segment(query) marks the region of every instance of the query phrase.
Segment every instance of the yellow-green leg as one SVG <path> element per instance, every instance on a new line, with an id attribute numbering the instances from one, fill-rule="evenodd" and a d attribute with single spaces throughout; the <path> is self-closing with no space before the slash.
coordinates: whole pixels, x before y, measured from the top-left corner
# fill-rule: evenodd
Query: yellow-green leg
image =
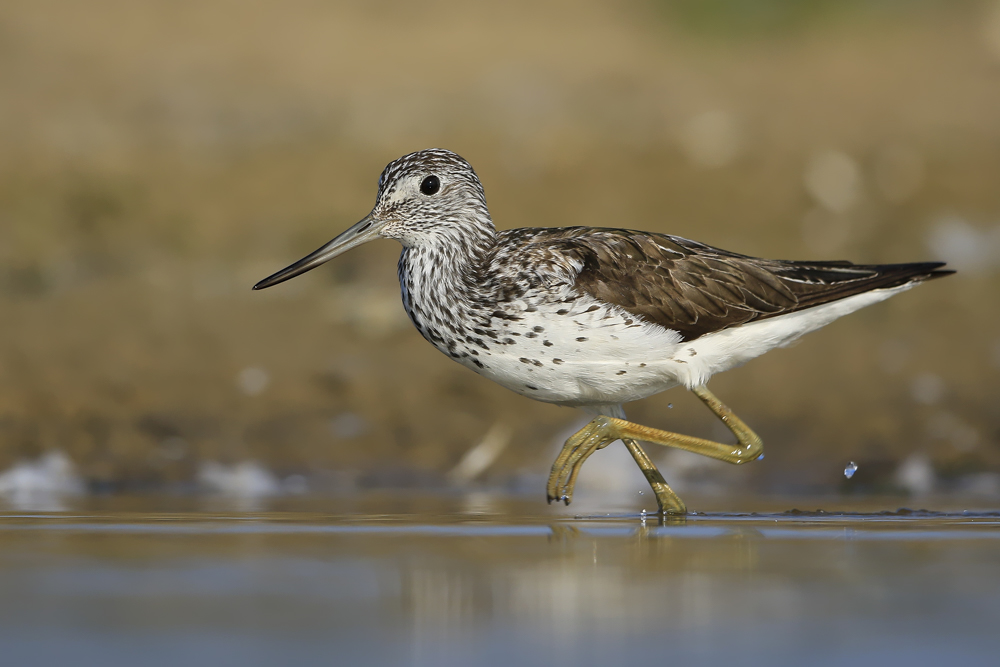
<path id="1" fill-rule="evenodd" d="M 685 505 L 669 487 L 653 463 L 638 444 L 637 440 L 682 449 L 734 464 L 741 464 L 758 459 L 763 449 L 761 439 L 703 385 L 692 390 L 723 422 L 737 438 L 735 446 L 647 427 L 612 417 L 598 416 L 568 439 L 553 465 L 547 485 L 548 501 L 562 500 L 568 505 L 571 501 L 576 479 L 585 460 L 594 452 L 619 439 L 623 441 L 642 471 L 654 492 L 661 513 L 674 514 L 687 512 Z"/>
<path id="2" fill-rule="evenodd" d="M 634 439 L 624 438 L 622 440 L 645 476 L 653 491 L 657 501 L 658 509 L 661 514 L 685 514 L 687 510 L 686 505 L 669 486 L 660 472 L 646 453 Z M 569 491 L 572 493 L 572 486 Z"/>

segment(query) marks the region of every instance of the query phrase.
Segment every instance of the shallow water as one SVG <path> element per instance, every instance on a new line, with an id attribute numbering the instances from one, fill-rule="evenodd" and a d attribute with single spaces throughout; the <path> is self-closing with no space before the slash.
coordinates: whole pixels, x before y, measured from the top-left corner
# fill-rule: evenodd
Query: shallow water
<path id="1" fill-rule="evenodd" d="M 731 661 L 739 665 L 913 664 L 995 664 L 1000 638 L 1000 512 L 884 512 L 863 503 L 846 513 L 787 512 L 762 502 L 759 514 L 710 512 L 664 523 L 629 512 L 583 516 L 525 499 L 482 495 L 353 498 L 282 501 L 264 511 L 190 498 L 89 500 L 59 512 L 6 512 L 0 516 L 0 639 L 6 664 L 327 664 L 428 665 L 697 664 Z"/>

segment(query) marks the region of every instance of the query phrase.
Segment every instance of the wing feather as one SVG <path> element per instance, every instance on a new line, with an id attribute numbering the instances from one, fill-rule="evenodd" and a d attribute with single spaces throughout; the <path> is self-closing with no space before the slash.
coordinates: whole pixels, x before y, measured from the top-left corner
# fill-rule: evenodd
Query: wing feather
<path id="1" fill-rule="evenodd" d="M 874 265 L 856 265 L 846 261 L 825 261 L 805 262 L 753 258 L 678 237 L 631 230 L 575 227 L 550 229 L 515 230 L 528 247 L 554 255 L 568 265 L 580 267 L 573 287 L 600 301 L 614 304 L 643 320 L 677 331 L 687 340 L 744 323 L 801 310 L 871 290 L 888 288 L 945 275 L 952 272 L 939 270 L 941 263 Z M 524 259 L 533 253 L 520 253 Z"/>

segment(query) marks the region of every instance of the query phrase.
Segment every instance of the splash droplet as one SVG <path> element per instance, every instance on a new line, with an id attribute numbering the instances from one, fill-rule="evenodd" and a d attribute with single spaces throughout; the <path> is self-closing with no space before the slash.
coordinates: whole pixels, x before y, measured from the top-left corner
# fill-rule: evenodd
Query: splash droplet
<path id="1" fill-rule="evenodd" d="M 673 404 L 672 403 L 668 403 L 667 407 L 669 408 L 667 409 L 671 409 L 673 408 Z"/>
<path id="2" fill-rule="evenodd" d="M 851 461 L 844 469 L 844 475 L 847 479 L 851 479 L 857 470 L 858 466 L 855 462 Z"/>

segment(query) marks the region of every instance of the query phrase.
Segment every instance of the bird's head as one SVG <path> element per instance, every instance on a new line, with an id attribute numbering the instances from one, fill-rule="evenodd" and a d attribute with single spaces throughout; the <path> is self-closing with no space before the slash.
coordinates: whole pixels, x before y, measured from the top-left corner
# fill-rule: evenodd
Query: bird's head
<path id="1" fill-rule="evenodd" d="M 406 155 L 388 164 L 380 176 L 375 207 L 366 217 L 311 254 L 256 284 L 254 290 L 272 286 L 308 271 L 353 248 L 378 238 L 396 239 L 409 248 L 429 245 L 473 243 L 492 238 L 495 231 L 489 215 L 482 186 L 470 164 L 456 153 L 442 149 L 427 149 Z"/>

